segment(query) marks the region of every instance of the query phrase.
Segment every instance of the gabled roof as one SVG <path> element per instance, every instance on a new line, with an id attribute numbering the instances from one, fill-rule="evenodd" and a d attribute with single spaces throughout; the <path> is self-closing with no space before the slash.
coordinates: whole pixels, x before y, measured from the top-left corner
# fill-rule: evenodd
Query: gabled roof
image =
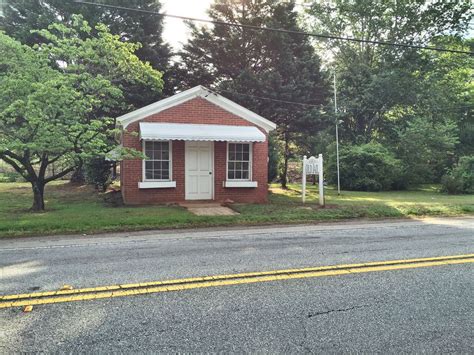
<path id="1" fill-rule="evenodd" d="M 267 132 L 276 129 L 276 124 L 251 111 L 220 95 L 202 86 L 197 86 L 146 106 L 121 116 L 117 118 L 117 121 L 125 128 L 131 123 L 138 121 L 146 117 L 178 105 L 195 98 L 200 97 L 243 119 L 248 121 L 260 127 Z"/>

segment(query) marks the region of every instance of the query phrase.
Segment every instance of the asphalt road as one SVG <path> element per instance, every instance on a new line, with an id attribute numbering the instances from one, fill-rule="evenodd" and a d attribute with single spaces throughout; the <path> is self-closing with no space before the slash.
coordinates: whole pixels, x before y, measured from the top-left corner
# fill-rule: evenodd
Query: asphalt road
<path id="1" fill-rule="evenodd" d="M 0 310 L 0 353 L 26 351 L 67 352 L 95 352 L 99 351 L 224 352 L 260 351 L 273 352 L 440 352 L 474 353 L 474 290 L 473 263 L 423 268 L 220 287 L 101 300 L 38 306 L 29 314 L 15 308 Z M 394 221 L 224 230 L 130 233 L 83 237 L 71 236 L 0 240 L 0 295 L 36 290 L 54 290 L 67 283 L 77 288 L 195 276 L 278 269 L 474 253 L 474 218 L 430 219 L 419 221 Z"/>

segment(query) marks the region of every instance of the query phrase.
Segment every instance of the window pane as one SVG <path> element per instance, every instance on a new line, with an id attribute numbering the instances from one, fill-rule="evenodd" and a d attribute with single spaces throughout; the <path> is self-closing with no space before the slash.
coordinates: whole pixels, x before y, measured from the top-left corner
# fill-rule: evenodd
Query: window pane
<path id="1" fill-rule="evenodd" d="M 242 143 L 228 143 L 228 172 L 227 179 L 244 180 L 250 180 L 250 144 Z"/>
<path id="2" fill-rule="evenodd" d="M 151 180 L 170 180 L 170 142 L 149 141 L 145 141 L 144 145 L 146 150 L 144 152 L 146 156 L 145 163 L 145 178 Z"/>
<path id="3" fill-rule="evenodd" d="M 147 159 L 153 159 L 153 142 L 145 142 L 145 151 L 144 153 L 147 157 Z"/>
<path id="4" fill-rule="evenodd" d="M 228 152 L 228 159 L 231 161 L 235 160 L 235 144 L 229 144 L 228 147 L 229 151 Z"/>

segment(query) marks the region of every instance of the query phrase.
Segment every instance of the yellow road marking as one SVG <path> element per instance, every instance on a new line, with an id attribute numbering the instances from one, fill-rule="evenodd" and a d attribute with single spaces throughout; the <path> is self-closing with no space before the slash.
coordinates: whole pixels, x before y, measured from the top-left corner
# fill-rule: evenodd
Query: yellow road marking
<path id="1" fill-rule="evenodd" d="M 78 289 L 40 292 L 0 296 L 0 308 L 6 308 L 33 305 L 48 304 L 108 298 L 163 292 L 177 291 L 200 288 L 245 284 L 293 279 L 310 278 L 329 276 L 345 275 L 353 273 L 360 273 L 417 268 L 461 264 L 474 262 L 474 254 L 466 254 L 464 255 L 398 260 L 317 267 L 310 268 L 288 269 L 271 271 L 221 275 L 178 279 L 162 281 L 104 286 Z"/>

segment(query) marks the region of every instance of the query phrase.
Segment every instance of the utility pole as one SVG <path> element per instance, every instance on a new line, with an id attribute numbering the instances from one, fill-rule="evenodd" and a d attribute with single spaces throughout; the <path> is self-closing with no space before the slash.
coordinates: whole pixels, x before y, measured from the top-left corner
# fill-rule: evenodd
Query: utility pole
<path id="1" fill-rule="evenodd" d="M 337 99 L 336 78 L 336 73 L 334 70 L 334 76 L 333 74 L 334 82 L 334 108 L 336 120 L 335 125 L 336 132 L 335 130 L 336 138 L 336 148 L 337 178 L 337 185 L 338 195 L 340 195 L 340 180 L 339 159 L 339 147 L 338 126 L 339 122 L 337 115 Z"/>

